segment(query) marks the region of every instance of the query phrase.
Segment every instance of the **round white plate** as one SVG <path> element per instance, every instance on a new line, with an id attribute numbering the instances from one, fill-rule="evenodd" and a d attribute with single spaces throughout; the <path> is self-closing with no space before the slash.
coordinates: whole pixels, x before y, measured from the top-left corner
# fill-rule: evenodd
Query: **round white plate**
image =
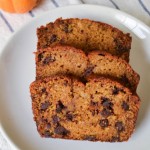
<path id="1" fill-rule="evenodd" d="M 150 144 L 149 140 L 150 136 L 150 70 L 150 28 L 144 24 L 140 21 L 129 15 L 120 11 L 110 8 L 92 5 L 75 5 L 56 9 L 46 13 L 40 17 L 36 18 L 13 35 L 4 48 L 0 55 L 0 119 L 1 131 L 5 137 L 14 148 L 24 150 L 70 150 L 75 150 L 79 149 L 86 150 L 98 150 L 102 149 L 107 150 L 134 150 L 132 149 L 141 150 L 147 150 L 150 148 Z M 38 133 L 36 127 L 33 117 L 31 107 L 31 100 L 29 90 L 29 86 L 31 82 L 35 80 L 35 66 L 34 55 L 33 53 L 36 49 L 36 44 L 37 40 L 36 33 L 36 28 L 49 22 L 52 21 L 60 17 L 67 18 L 73 17 L 82 18 L 88 18 L 93 20 L 105 22 L 114 26 L 122 30 L 131 34 L 133 39 L 131 52 L 130 59 L 130 63 L 135 70 L 139 73 L 141 78 L 140 83 L 138 87 L 138 93 L 142 101 L 137 123 L 136 130 L 128 142 L 118 143 L 107 143 L 97 142 L 79 141 L 65 140 L 46 138 L 41 138 Z"/>

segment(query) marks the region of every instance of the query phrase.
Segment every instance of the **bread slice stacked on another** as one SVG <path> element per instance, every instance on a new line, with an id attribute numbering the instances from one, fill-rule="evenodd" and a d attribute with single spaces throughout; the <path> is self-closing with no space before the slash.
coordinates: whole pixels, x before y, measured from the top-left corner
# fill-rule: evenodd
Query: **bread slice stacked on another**
<path id="1" fill-rule="evenodd" d="M 140 100 L 136 93 L 136 89 L 139 82 L 139 76 L 128 63 L 129 57 L 129 53 L 131 46 L 131 38 L 129 34 L 125 34 L 118 29 L 106 24 L 85 19 L 70 18 L 72 19 L 57 19 L 54 23 L 50 23 L 45 26 L 40 27 L 37 31 L 38 41 L 37 52 L 35 52 L 36 70 L 36 79 L 30 86 L 30 90 L 32 101 L 32 110 L 39 134 L 43 137 L 61 138 L 78 140 L 101 141 L 116 142 L 127 141 L 135 129 L 136 121 L 140 104 Z"/>

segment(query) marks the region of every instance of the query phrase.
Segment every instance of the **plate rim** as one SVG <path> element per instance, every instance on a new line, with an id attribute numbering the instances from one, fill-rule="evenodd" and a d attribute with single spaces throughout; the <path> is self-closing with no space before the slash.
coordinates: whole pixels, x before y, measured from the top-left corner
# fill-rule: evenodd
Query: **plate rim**
<path id="1" fill-rule="evenodd" d="M 53 11 L 55 11 L 71 7 L 74 8 L 78 9 L 78 8 L 82 7 L 86 7 L 87 10 L 90 7 L 97 7 L 94 9 L 101 8 L 106 9 L 106 11 L 109 10 L 113 12 L 114 13 L 119 13 L 123 15 L 124 16 L 126 16 L 131 19 L 137 22 L 145 28 L 150 31 L 150 27 L 142 21 L 131 15 L 127 13 L 117 9 L 106 6 L 99 5 L 93 4 L 77 4 L 75 5 L 61 6 L 45 12 L 41 14 L 40 15 L 33 18 L 29 21 L 24 24 L 13 33 L 10 36 L 2 47 L 0 53 L 0 61 L 1 59 L 1 58 L 4 54 L 5 50 L 9 44 L 17 34 L 19 34 L 20 31 L 25 30 L 23 29 L 27 27 L 25 26 L 28 26 L 37 20 L 38 20 L 43 17 L 52 12 Z M 19 149 L 19 147 L 14 143 L 5 130 L 1 124 L 1 120 L 0 122 L 0 132 L 1 134 L 7 142 L 12 149 L 20 150 Z M 130 28 L 129 30 L 131 31 Z"/>

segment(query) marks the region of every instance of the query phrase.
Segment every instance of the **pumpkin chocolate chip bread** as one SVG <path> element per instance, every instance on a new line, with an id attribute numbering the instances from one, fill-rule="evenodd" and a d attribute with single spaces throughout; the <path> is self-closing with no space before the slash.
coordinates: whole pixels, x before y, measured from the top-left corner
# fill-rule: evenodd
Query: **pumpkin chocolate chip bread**
<path id="1" fill-rule="evenodd" d="M 126 61 L 122 59 L 105 52 L 103 52 L 95 51 L 91 52 L 86 56 L 83 51 L 69 46 L 53 46 L 55 47 L 50 47 L 42 49 L 41 49 L 35 53 L 36 55 L 36 78 L 38 79 L 43 77 L 47 77 L 51 75 L 64 74 L 71 74 L 80 77 L 87 77 L 92 74 L 110 76 L 116 79 L 117 79 L 132 90 L 132 91 L 136 91 L 137 86 L 139 81 L 139 76 L 131 67 Z"/>
<path id="2" fill-rule="evenodd" d="M 131 46 L 131 40 L 132 40 L 129 34 L 128 33 L 126 34 L 121 31 L 118 29 L 107 24 L 100 22 L 93 21 L 88 19 L 80 19 L 76 18 L 64 19 L 58 18 L 55 22 L 51 22 L 45 26 L 41 26 L 41 27 L 37 29 L 38 42 L 37 47 L 38 49 L 45 48 L 50 46 L 54 46 L 59 44 L 62 45 L 66 45 L 73 46 L 80 49 L 84 50 L 86 53 L 95 50 L 105 51 L 110 53 L 113 55 L 119 56 L 127 61 L 129 61 L 129 54 Z"/>
<path id="3" fill-rule="evenodd" d="M 34 81 L 30 86 L 30 90 L 32 99 L 32 106 L 34 117 L 37 127 L 39 134 L 43 137 L 61 138 L 68 139 L 81 140 L 100 141 L 119 142 L 128 140 L 134 130 L 138 112 L 140 103 L 138 96 L 132 94 L 129 89 L 123 86 L 115 81 L 105 78 L 98 78 L 89 80 L 86 84 L 84 84 L 76 79 L 62 76 L 57 76 L 53 77 L 50 77 Z"/>

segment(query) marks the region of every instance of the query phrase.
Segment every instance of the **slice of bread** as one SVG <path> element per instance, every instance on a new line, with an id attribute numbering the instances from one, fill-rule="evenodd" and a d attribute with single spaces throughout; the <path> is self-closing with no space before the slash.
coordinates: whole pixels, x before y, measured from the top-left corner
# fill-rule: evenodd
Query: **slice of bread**
<path id="1" fill-rule="evenodd" d="M 45 48 L 50 46 L 54 46 L 59 44 L 64 45 L 74 46 L 75 47 L 83 50 L 87 53 L 93 50 L 97 50 L 104 51 L 111 53 L 112 55 L 116 55 L 126 60 L 127 61 L 129 61 L 129 54 L 131 47 L 131 42 L 132 40 L 128 32 L 127 34 L 126 34 L 121 31 L 120 30 L 105 23 L 93 21 L 88 19 L 80 19 L 76 18 L 64 19 L 58 18 L 55 22 L 51 22 L 45 26 L 41 26 L 41 27 L 37 29 L 38 42 L 37 47 L 38 49 Z"/>
<path id="2" fill-rule="evenodd" d="M 132 68 L 126 61 L 122 59 L 105 52 L 101 52 L 95 51 L 90 53 L 89 52 L 88 59 L 90 63 L 90 67 L 91 65 L 93 68 L 92 72 L 96 75 L 101 75 L 113 77 L 113 78 L 118 80 L 119 81 L 127 87 L 128 87 L 133 91 L 135 91 L 137 88 L 138 82 L 139 84 L 140 77 Z"/>
<path id="3" fill-rule="evenodd" d="M 47 77 L 51 75 L 64 74 L 70 74 L 74 75 L 78 77 L 87 77 L 92 74 L 98 75 L 109 76 L 119 80 L 121 82 L 126 86 L 130 88 L 131 88 L 132 91 L 136 91 L 137 86 L 139 82 L 139 76 L 131 67 L 126 61 L 122 59 L 105 52 L 100 51 L 102 52 L 95 51 L 91 52 L 86 56 L 82 50 L 77 49 L 73 47 L 65 46 L 57 46 L 53 47 L 49 47 L 44 49 L 41 49 L 35 53 L 36 55 L 36 78 L 38 79 L 43 77 Z"/>
<path id="4" fill-rule="evenodd" d="M 87 62 L 88 64 L 87 58 L 83 51 L 72 47 L 66 46 L 57 46 L 55 47 L 49 47 L 36 52 L 36 78 L 46 77 L 50 75 L 63 74 L 73 74 L 76 76 L 81 76 L 84 72 L 84 71 L 87 67 Z"/>
<path id="5" fill-rule="evenodd" d="M 55 76 L 37 80 L 30 85 L 30 89 L 32 101 L 32 106 L 34 117 L 37 127 L 39 134 L 43 137 L 61 138 L 68 139 L 81 140 L 100 141 L 119 142 L 128 140 L 134 130 L 140 103 L 138 96 L 132 94 L 129 89 L 123 86 L 115 81 L 105 78 L 96 78 L 90 80 L 85 84 L 75 79 L 67 77 L 59 76 Z"/>

